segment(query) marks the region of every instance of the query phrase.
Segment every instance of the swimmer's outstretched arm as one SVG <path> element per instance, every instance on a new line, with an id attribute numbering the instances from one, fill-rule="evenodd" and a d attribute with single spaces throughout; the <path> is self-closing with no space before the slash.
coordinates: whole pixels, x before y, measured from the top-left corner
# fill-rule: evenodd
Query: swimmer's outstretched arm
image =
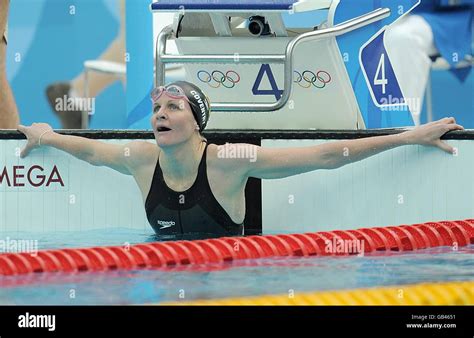
<path id="1" fill-rule="evenodd" d="M 308 147 L 277 149 L 257 147 L 256 161 L 239 161 L 239 165 L 245 176 L 266 179 L 275 179 L 287 177 L 320 169 L 335 169 L 350 163 L 356 162 L 390 149 L 400 146 L 414 144 L 437 147 L 452 154 L 454 150 L 450 145 L 440 139 L 446 132 L 465 129 L 456 123 L 455 118 L 446 118 L 441 120 L 429 123 L 399 134 L 342 141 L 330 142 L 320 145 Z"/>
<path id="2" fill-rule="evenodd" d="M 41 146 L 50 146 L 68 153 L 79 159 L 96 166 L 106 166 L 127 175 L 132 175 L 135 167 L 136 157 L 129 155 L 140 153 L 133 149 L 138 142 L 133 142 L 123 145 L 116 145 L 98 141 L 82 137 L 65 135 L 55 133 L 50 125 L 43 123 L 35 123 L 28 127 L 20 125 L 17 130 L 26 135 L 28 142 L 26 146 L 22 149 L 20 156 L 24 159 L 32 150 Z"/>

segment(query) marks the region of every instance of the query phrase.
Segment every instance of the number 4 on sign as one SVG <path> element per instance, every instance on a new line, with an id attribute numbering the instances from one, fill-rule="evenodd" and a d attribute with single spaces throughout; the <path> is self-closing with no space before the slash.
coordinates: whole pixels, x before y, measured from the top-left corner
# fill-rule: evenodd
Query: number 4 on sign
<path id="1" fill-rule="evenodd" d="M 385 70 L 385 54 L 383 53 L 382 52 L 381 56 L 376 72 L 374 79 L 374 86 L 381 85 L 382 87 L 382 94 L 386 94 L 386 87 L 388 84 L 388 80 L 386 79 Z M 380 77 L 381 74 L 381 79 Z"/>
<path id="2" fill-rule="evenodd" d="M 390 55 L 385 48 L 384 37 L 385 31 L 383 30 L 373 37 L 361 48 L 360 57 L 361 68 L 365 76 L 366 82 L 374 104 L 379 107 L 387 106 L 391 98 L 397 98 L 400 102 L 404 102 L 404 97 L 390 59 Z"/>

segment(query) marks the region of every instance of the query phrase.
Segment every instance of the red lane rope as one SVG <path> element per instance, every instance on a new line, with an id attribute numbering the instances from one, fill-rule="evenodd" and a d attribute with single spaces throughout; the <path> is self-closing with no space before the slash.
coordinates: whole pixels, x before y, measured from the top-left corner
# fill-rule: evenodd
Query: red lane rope
<path id="1" fill-rule="evenodd" d="M 420 224 L 330 231 L 311 233 L 240 237 L 228 237 L 204 240 L 147 243 L 123 247 L 117 246 L 86 248 L 71 248 L 56 250 L 44 250 L 33 256 L 27 253 L 0 254 L 0 275 L 20 275 L 29 273 L 95 271 L 154 268 L 183 267 L 197 264 L 230 262 L 238 260 L 271 257 L 300 256 L 319 256 L 358 254 L 359 252 L 352 252 L 336 250 L 335 245 L 359 241 L 364 252 L 383 251 L 408 251 L 432 247 L 447 246 L 459 247 L 474 244 L 474 219 L 467 220 L 430 222 Z M 330 244 L 332 249 L 328 250 Z"/>

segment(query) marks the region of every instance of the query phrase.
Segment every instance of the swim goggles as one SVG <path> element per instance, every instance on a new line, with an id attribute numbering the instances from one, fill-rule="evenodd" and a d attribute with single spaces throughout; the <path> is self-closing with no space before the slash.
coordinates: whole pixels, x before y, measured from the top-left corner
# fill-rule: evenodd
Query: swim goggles
<path id="1" fill-rule="evenodd" d="M 151 98 L 152 102 L 157 102 L 163 94 L 165 94 L 172 99 L 185 99 L 189 104 L 190 102 L 187 96 L 182 88 L 176 85 L 171 85 L 167 87 L 163 86 L 160 86 L 153 89 L 151 93 Z"/>

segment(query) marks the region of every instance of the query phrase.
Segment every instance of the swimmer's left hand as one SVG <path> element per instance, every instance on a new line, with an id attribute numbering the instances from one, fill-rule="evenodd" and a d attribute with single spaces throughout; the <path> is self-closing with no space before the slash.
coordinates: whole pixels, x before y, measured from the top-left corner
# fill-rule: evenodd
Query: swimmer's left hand
<path id="1" fill-rule="evenodd" d="M 404 133 L 409 141 L 409 143 L 437 147 L 451 154 L 455 153 L 454 152 L 454 148 L 445 142 L 440 139 L 442 136 L 448 132 L 458 130 L 464 130 L 463 126 L 456 124 L 455 118 L 452 117 L 448 118 L 443 118 L 443 119 L 422 125 Z"/>

